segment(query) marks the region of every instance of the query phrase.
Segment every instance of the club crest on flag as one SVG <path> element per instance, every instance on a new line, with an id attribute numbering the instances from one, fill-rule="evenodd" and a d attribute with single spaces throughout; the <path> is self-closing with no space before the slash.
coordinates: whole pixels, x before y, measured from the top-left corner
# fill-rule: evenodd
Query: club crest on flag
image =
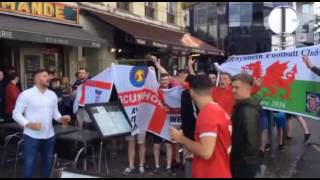
<path id="1" fill-rule="evenodd" d="M 133 67 L 130 73 L 130 81 L 133 86 L 137 87 L 141 87 L 145 84 L 145 80 L 147 76 L 148 72 L 148 68 L 147 67 L 139 66 L 135 66 L 137 67 Z"/>
<path id="2" fill-rule="evenodd" d="M 102 92 L 101 90 L 96 89 L 95 92 L 95 96 L 96 94 L 95 99 L 95 103 L 99 102 L 100 96 Z"/>
<path id="3" fill-rule="evenodd" d="M 307 93 L 307 97 L 306 108 L 307 112 L 316 113 L 318 114 L 320 111 L 320 94 L 312 93 Z"/>

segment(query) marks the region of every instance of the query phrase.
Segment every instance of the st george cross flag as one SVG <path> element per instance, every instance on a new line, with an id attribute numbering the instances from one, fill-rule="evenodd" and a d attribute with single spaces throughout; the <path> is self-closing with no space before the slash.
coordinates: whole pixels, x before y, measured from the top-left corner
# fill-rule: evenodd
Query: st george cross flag
<path id="1" fill-rule="evenodd" d="M 181 129 L 181 95 L 183 91 L 184 90 L 182 86 L 178 86 L 170 89 L 162 89 L 159 91 L 160 99 L 162 99 L 163 104 L 167 107 L 169 111 L 167 113 L 167 120 L 170 121 L 171 125 L 172 126 L 179 129 L 180 127 Z"/>
<path id="2" fill-rule="evenodd" d="M 164 109 L 163 104 L 160 98 L 159 97 L 159 86 L 156 78 L 155 71 L 151 70 L 150 70 L 147 77 L 145 81 L 142 99 L 140 104 L 138 107 L 138 112 L 136 117 L 137 119 L 137 126 L 143 131 L 148 131 L 157 135 L 165 139 L 170 140 L 170 136 L 169 132 L 170 122 L 166 120 L 167 116 L 167 115 Z"/>
<path id="3" fill-rule="evenodd" d="M 158 107 L 154 104 L 151 109 L 151 107 L 146 105 L 145 103 L 143 107 L 140 106 L 141 110 L 143 108 L 149 108 L 151 113 L 154 108 L 154 114 L 149 116 L 153 117 L 151 118 L 143 118 L 143 114 L 138 113 L 139 121 L 139 123 L 144 125 L 144 127 L 148 129 L 146 130 L 165 139 L 169 141 L 171 141 L 170 132 L 170 127 L 174 127 L 178 129 L 181 128 L 181 96 L 183 89 L 182 87 L 178 86 L 170 89 L 161 89 L 157 92 L 159 92 L 159 98 L 162 103 L 163 106 L 166 106 L 167 112 L 164 113 L 166 113 L 165 118 L 161 115 L 164 115 L 161 106 L 157 108 Z M 140 115 L 141 115 L 141 119 L 140 120 Z"/>
<path id="4" fill-rule="evenodd" d="M 110 97 L 112 90 L 113 82 L 113 78 L 112 69 L 108 68 L 103 71 L 89 80 L 88 80 L 77 88 L 77 92 L 76 97 L 74 102 L 73 111 L 75 114 L 78 110 L 78 106 L 83 106 L 87 104 L 100 103 L 105 103 L 109 102 Z"/>
<path id="5" fill-rule="evenodd" d="M 147 112 L 147 110 L 139 107 L 143 99 L 146 95 L 150 95 L 150 93 L 154 93 L 153 89 L 158 89 L 158 85 L 156 80 L 156 76 L 154 71 L 149 69 L 147 66 L 139 66 L 117 65 L 112 65 L 113 72 L 114 76 L 114 83 L 120 100 L 128 116 L 133 128 L 132 131 L 132 135 L 139 133 L 140 131 L 144 131 L 147 129 L 142 130 L 140 126 L 138 126 L 137 121 L 140 120 L 136 115 L 140 112 L 145 115 L 144 118 L 150 117 L 147 114 L 153 112 Z M 148 90 L 145 89 L 146 82 L 148 82 L 148 86 L 152 88 Z M 158 99 L 158 95 L 151 97 Z"/>

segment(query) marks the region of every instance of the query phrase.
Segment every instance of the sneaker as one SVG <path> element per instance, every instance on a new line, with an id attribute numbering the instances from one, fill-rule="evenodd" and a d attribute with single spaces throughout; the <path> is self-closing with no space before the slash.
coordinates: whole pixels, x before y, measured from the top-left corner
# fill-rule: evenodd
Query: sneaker
<path id="1" fill-rule="evenodd" d="M 283 151 L 285 149 L 284 145 L 279 145 L 278 147 L 280 151 Z"/>
<path id="2" fill-rule="evenodd" d="M 132 168 L 129 167 L 125 169 L 123 173 L 124 176 L 126 176 L 134 174 L 135 170 L 136 169 Z"/>
<path id="3" fill-rule="evenodd" d="M 269 144 L 267 144 L 265 148 L 265 152 L 272 150 L 271 149 L 271 145 Z"/>
<path id="4" fill-rule="evenodd" d="M 181 163 L 176 163 L 173 165 L 173 169 L 179 169 L 183 170 L 183 164 Z"/>
<path id="5" fill-rule="evenodd" d="M 311 135 L 312 134 L 305 134 L 304 139 L 305 144 L 309 139 Z"/>
<path id="6" fill-rule="evenodd" d="M 176 175 L 171 168 L 167 168 L 166 171 L 167 174 L 171 176 L 176 176 Z"/>
<path id="7" fill-rule="evenodd" d="M 151 173 L 149 174 L 152 176 L 161 174 L 160 173 L 160 167 L 155 167 Z"/>
<path id="8" fill-rule="evenodd" d="M 139 171 L 141 175 L 144 174 L 145 170 L 143 166 L 140 166 L 139 169 Z"/>
<path id="9" fill-rule="evenodd" d="M 289 141 L 292 140 L 292 137 L 288 136 L 285 138 Z"/>

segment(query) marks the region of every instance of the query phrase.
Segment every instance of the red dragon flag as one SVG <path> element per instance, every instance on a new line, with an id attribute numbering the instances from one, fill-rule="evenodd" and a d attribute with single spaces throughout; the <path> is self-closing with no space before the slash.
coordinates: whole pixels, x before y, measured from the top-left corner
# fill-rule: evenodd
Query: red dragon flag
<path id="1" fill-rule="evenodd" d="M 261 104 L 265 109 L 275 110 L 319 119 L 320 113 L 320 77 L 313 73 L 306 65 L 303 61 L 303 56 L 308 56 L 314 65 L 320 67 L 320 45 L 301 48 L 299 48 L 292 50 L 269 52 L 258 54 L 235 56 L 230 57 L 227 61 L 218 67 L 217 67 L 219 71 L 227 72 L 233 75 L 243 72 L 249 73 L 253 76 L 257 83 L 255 89 L 256 95 L 262 99 Z"/>

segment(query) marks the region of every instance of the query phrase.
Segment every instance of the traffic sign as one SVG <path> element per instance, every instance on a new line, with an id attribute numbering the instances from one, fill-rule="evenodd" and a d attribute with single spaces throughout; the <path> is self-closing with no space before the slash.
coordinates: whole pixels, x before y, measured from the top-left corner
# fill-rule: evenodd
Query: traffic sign
<path id="1" fill-rule="evenodd" d="M 268 21 L 270 28 L 274 33 L 279 34 L 289 34 L 295 31 L 298 26 L 299 22 L 296 12 L 292 7 L 286 6 L 280 6 L 275 8 L 271 11 L 271 12 L 268 18 Z M 284 10 L 285 15 L 283 19 L 282 17 L 282 14 Z M 284 21 L 284 28 L 283 26 L 282 21 Z"/>

